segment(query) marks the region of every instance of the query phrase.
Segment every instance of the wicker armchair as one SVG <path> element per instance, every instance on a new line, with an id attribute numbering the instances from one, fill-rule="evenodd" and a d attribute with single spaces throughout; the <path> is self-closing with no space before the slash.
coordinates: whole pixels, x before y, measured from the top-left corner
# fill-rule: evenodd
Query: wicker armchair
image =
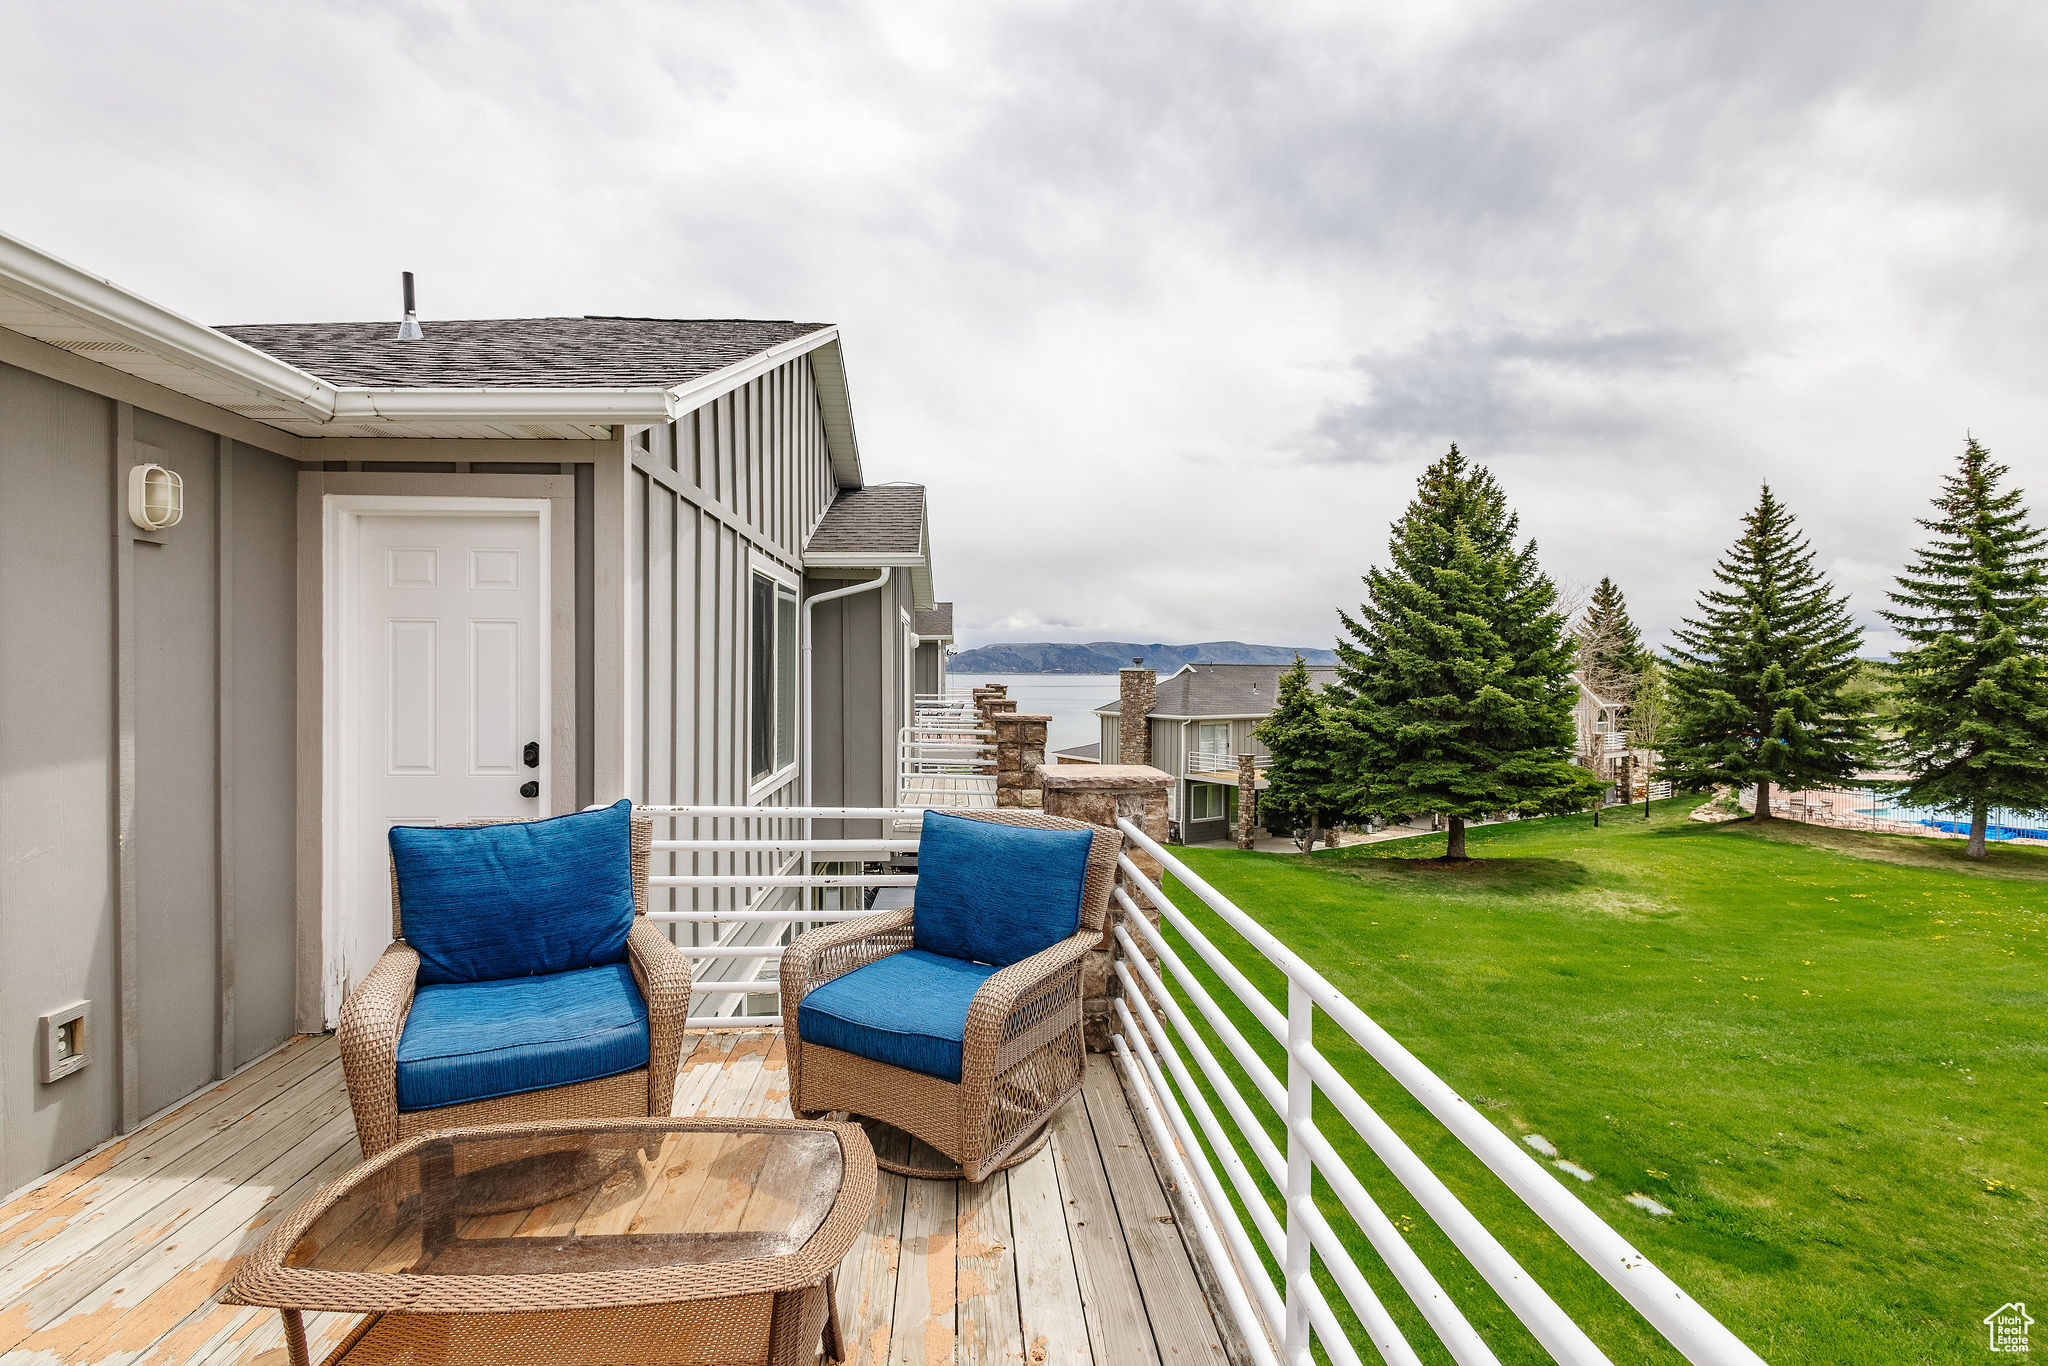
<path id="1" fill-rule="evenodd" d="M 363 1155 L 369 1158 L 402 1140 L 428 1131 L 509 1122 L 669 1115 L 685 1038 L 692 979 L 688 957 L 653 923 L 645 920 L 652 823 L 637 817 L 631 821 L 631 877 L 635 919 L 627 938 L 628 965 L 648 1011 L 649 1061 L 644 1067 L 586 1081 L 424 1109 L 400 1110 L 398 1101 L 397 1052 L 415 996 L 420 954 L 403 940 L 397 872 L 393 869 L 393 942 L 344 1002 L 338 1032 L 345 1082 Z"/>
<path id="2" fill-rule="evenodd" d="M 878 1158 L 881 1167 L 900 1174 L 977 1182 L 1032 1155 L 1043 1145 L 1051 1116 L 1080 1089 L 1085 1061 L 1081 1006 L 1083 959 L 1101 944 L 1122 836 L 1114 830 L 1024 809 L 953 811 L 956 815 L 1016 826 L 1091 831 L 1077 933 L 988 977 L 975 992 L 964 1026 L 958 1083 L 803 1039 L 798 1020 L 803 997 L 829 981 L 912 947 L 914 909 L 895 910 L 807 932 L 784 950 L 780 980 L 792 1109 L 806 1118 L 838 1111 L 890 1124 L 920 1139 L 959 1165 L 938 1170 Z"/>

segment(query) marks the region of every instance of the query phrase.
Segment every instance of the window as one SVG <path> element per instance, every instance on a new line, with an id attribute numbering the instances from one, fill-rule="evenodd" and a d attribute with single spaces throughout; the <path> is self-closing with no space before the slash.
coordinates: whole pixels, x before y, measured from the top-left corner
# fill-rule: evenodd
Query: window
<path id="1" fill-rule="evenodd" d="M 1205 783 L 1190 784 L 1189 820 L 1211 820 L 1224 818 L 1225 813 L 1225 788 L 1215 784 Z"/>
<path id="2" fill-rule="evenodd" d="M 1230 749 L 1229 734 L 1229 725 L 1225 723 L 1202 723 L 1198 729 L 1198 749 L 1205 755 L 1227 755 Z"/>
<path id="3" fill-rule="evenodd" d="M 757 782 L 791 766 L 795 762 L 797 694 L 797 603 L 794 590 L 768 575 L 756 573 L 752 578 L 750 612 L 750 674 L 749 721 L 751 777 Z"/>

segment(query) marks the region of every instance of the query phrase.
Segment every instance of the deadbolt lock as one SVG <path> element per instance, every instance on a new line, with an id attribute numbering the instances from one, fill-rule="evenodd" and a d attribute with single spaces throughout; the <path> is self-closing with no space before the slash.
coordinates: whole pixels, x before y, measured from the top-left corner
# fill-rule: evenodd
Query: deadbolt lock
<path id="1" fill-rule="evenodd" d="M 523 761 L 525 766 L 529 768 L 538 768 L 540 761 L 540 748 L 538 742 L 526 742 L 523 751 Z"/>

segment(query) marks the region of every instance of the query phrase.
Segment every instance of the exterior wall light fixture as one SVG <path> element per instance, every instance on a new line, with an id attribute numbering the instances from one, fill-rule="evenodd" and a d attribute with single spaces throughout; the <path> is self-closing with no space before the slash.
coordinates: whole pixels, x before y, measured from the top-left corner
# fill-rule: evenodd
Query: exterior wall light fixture
<path id="1" fill-rule="evenodd" d="M 130 471 L 128 491 L 128 514 L 135 525 L 146 531 L 159 531 L 175 525 L 181 520 L 183 509 L 183 481 L 176 472 L 157 464 L 145 463 L 134 466 Z"/>

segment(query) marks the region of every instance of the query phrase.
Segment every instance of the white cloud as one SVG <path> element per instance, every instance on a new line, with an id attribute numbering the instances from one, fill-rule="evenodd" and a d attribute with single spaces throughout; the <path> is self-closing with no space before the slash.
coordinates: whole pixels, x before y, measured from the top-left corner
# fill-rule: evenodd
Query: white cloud
<path id="1" fill-rule="evenodd" d="M 1870 617 L 1940 471 L 1970 426 L 2041 496 L 2048 491 L 2043 136 L 2048 12 L 1983 5 L 1647 6 L 1612 3 L 1288 7 L 1163 4 L 64 6 L 9 4 L 0 63 L 0 220 L 12 231 L 198 317 L 234 321 L 391 316 L 398 269 L 417 270 L 427 316 L 602 312 L 793 317 L 842 324 L 870 473 L 931 485 L 940 591 L 958 601 L 963 636 L 1326 641 L 1420 468 L 1452 438 L 1496 470 L 1559 578 L 1617 577 L 1653 634 L 1675 622 L 1767 476 Z"/>

